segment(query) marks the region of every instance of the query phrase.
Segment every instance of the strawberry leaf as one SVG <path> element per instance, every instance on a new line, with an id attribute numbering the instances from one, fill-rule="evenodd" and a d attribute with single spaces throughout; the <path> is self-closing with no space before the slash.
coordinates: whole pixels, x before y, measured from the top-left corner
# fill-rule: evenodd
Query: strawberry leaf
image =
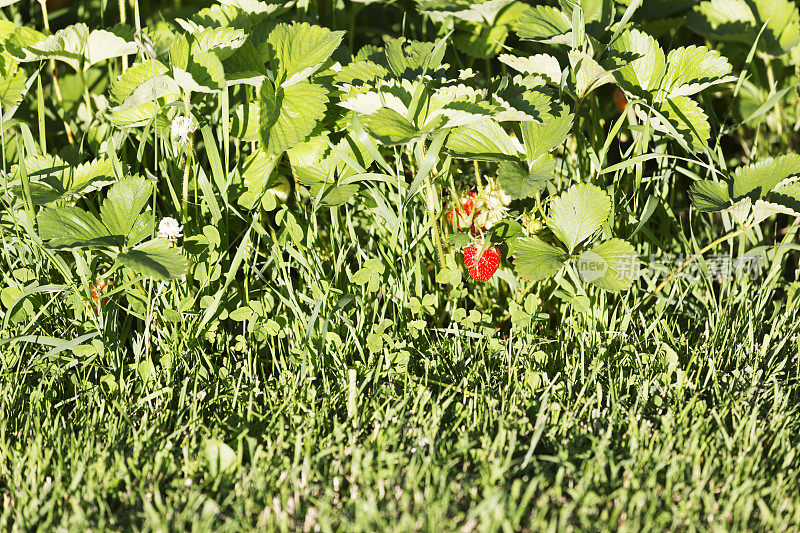
<path id="1" fill-rule="evenodd" d="M 527 237 L 518 238 L 510 243 L 509 250 L 514 257 L 514 268 L 518 275 L 524 279 L 533 281 L 547 278 L 556 275 L 566 262 L 566 255 L 562 249 L 551 245 L 534 235 Z"/>
<path id="2" fill-rule="evenodd" d="M 270 80 L 265 80 L 261 88 L 260 111 L 259 116 L 262 147 L 267 154 L 278 155 L 309 137 L 314 128 L 324 115 L 328 98 L 328 92 L 324 87 L 306 81 L 302 81 L 286 87 L 275 87 Z"/>
<path id="3" fill-rule="evenodd" d="M 611 201 L 607 194 L 594 184 L 578 184 L 573 186 L 552 201 L 548 218 L 548 225 L 555 236 L 567 246 L 568 251 L 572 253 L 576 246 L 594 234 L 608 218 L 611 210 Z"/>
<path id="4" fill-rule="evenodd" d="M 187 262 L 178 249 L 167 244 L 163 240 L 155 239 L 139 245 L 132 249 L 118 255 L 117 260 L 124 265 L 143 275 L 162 280 L 178 279 L 183 276 L 187 268 Z"/>

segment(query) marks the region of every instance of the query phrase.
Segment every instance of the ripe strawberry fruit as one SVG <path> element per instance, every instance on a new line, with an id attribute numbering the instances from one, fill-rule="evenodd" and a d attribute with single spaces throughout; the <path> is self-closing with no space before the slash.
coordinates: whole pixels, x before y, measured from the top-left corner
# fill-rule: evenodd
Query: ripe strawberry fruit
<path id="1" fill-rule="evenodd" d="M 616 87 L 613 94 L 613 98 L 614 104 L 618 112 L 621 114 L 624 112 L 627 106 L 627 100 L 624 92 L 618 87 Z"/>
<path id="2" fill-rule="evenodd" d="M 481 247 L 473 244 L 464 247 L 464 258 L 465 264 L 472 278 L 480 282 L 485 282 L 489 280 L 497 270 L 501 258 L 499 250 L 493 246 L 484 251 L 482 255 L 478 258 Z"/>
<path id="3" fill-rule="evenodd" d="M 476 205 L 477 193 L 470 191 L 460 198 L 461 207 L 455 207 L 446 213 L 446 217 L 448 221 L 457 231 L 467 227 L 472 226 L 472 218 L 477 212 L 475 209 Z"/>
<path id="4" fill-rule="evenodd" d="M 99 311 L 100 307 L 100 302 L 102 298 L 102 304 L 106 305 L 108 301 L 109 297 L 102 297 L 102 291 L 107 287 L 111 286 L 112 282 L 109 280 L 100 279 L 96 283 L 91 285 L 90 290 L 91 296 L 94 302 L 95 306 Z"/>

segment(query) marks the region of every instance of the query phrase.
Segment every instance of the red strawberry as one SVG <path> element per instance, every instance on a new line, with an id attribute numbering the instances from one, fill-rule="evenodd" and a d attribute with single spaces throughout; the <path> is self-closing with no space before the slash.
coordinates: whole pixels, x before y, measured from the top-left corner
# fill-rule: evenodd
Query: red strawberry
<path id="1" fill-rule="evenodd" d="M 625 95 L 623 91 L 618 87 L 616 87 L 613 94 L 613 98 L 614 104 L 619 113 L 622 114 L 625 110 L 627 106 L 627 100 Z"/>
<path id="2" fill-rule="evenodd" d="M 448 221 L 456 230 L 461 230 L 463 227 L 472 226 L 472 218 L 477 212 L 475 208 L 477 193 L 470 191 L 465 194 L 461 199 L 461 207 L 456 207 L 445 214 Z"/>
<path id="3" fill-rule="evenodd" d="M 95 306 L 99 311 L 100 307 L 101 296 L 103 305 L 107 304 L 109 297 L 103 297 L 102 298 L 102 293 L 105 288 L 112 285 L 112 283 L 110 280 L 106 281 L 107 280 L 100 279 L 96 283 L 91 285 L 90 290 L 91 296 L 95 304 Z"/>
<path id="4" fill-rule="evenodd" d="M 481 247 L 473 244 L 464 248 L 464 258 L 465 264 L 472 278 L 480 282 L 486 282 L 494 275 L 499 265 L 501 257 L 498 249 L 493 246 L 484 251 L 482 255 L 478 258 Z"/>

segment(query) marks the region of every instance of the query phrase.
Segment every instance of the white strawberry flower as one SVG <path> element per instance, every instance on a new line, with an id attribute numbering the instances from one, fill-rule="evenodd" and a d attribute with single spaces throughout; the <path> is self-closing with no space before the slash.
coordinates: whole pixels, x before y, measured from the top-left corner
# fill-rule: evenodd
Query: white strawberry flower
<path id="1" fill-rule="evenodd" d="M 494 225 L 504 219 L 507 213 L 507 205 L 513 200 L 499 185 L 496 179 L 489 179 L 480 198 L 480 210 L 475 217 L 475 222 L 477 226 L 487 229 L 491 229 Z"/>
<path id="2" fill-rule="evenodd" d="M 184 143 L 188 144 L 190 135 L 197 129 L 191 117 L 181 115 L 174 118 L 171 125 L 171 132 L 172 138 L 177 139 L 179 143 Z"/>
<path id="3" fill-rule="evenodd" d="M 164 217 L 160 222 L 158 228 L 158 236 L 171 242 L 175 242 L 179 238 L 183 236 L 182 232 L 183 228 L 176 219 L 169 217 Z"/>
<path id="4" fill-rule="evenodd" d="M 484 193 L 486 204 L 491 208 L 495 208 L 506 207 L 511 203 L 512 199 L 502 188 L 496 179 L 489 179 L 486 187 Z"/>

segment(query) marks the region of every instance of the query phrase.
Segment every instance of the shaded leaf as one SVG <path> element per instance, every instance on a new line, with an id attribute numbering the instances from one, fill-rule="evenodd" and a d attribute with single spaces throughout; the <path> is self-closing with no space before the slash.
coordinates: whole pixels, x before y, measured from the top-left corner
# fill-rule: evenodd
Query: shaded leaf
<path id="1" fill-rule="evenodd" d="M 182 256 L 178 248 L 171 246 L 163 240 L 155 239 L 136 246 L 135 248 L 119 254 L 116 259 L 124 265 L 145 276 L 161 280 L 177 279 L 184 275 L 188 266 L 186 259 Z"/>
<path id="2" fill-rule="evenodd" d="M 539 191 L 544 188 L 552 177 L 555 166 L 555 159 L 549 155 L 544 155 L 533 163 L 529 170 L 524 169 L 519 163 L 511 161 L 503 161 L 498 167 L 498 178 L 500 186 L 512 199 L 519 199 L 533 196 Z"/>
<path id="3" fill-rule="evenodd" d="M 455 157 L 477 160 L 500 161 L 515 160 L 517 152 L 508 135 L 496 121 L 490 119 L 484 121 L 452 129 L 448 137 L 445 146 Z"/>
<path id="4" fill-rule="evenodd" d="M 269 80 L 265 80 L 261 88 L 260 111 L 260 126 L 262 149 L 268 154 L 279 154 L 308 138 L 316 125 L 324 115 L 328 98 L 328 92 L 324 87 L 304 81 L 285 87 L 276 88 Z"/>
<path id="5" fill-rule="evenodd" d="M 42 210 L 37 217 L 37 222 L 40 236 L 50 247 L 67 249 L 80 247 L 117 246 L 122 244 L 121 239 L 114 237 L 102 223 L 93 215 L 81 209 L 71 206 L 62 206 Z"/>
<path id="6" fill-rule="evenodd" d="M 701 211 L 712 212 L 716 212 L 723 211 L 731 207 L 731 200 L 726 185 L 712 180 L 698 180 L 693 183 L 690 190 L 689 195 L 696 208 Z"/>
<path id="7" fill-rule="evenodd" d="M 127 237 L 132 231 L 142 210 L 151 198 L 154 186 L 148 181 L 142 178 L 137 177 L 124 179 L 116 183 L 109 189 L 108 194 L 101 207 L 100 212 L 102 221 L 111 233 Z"/>

